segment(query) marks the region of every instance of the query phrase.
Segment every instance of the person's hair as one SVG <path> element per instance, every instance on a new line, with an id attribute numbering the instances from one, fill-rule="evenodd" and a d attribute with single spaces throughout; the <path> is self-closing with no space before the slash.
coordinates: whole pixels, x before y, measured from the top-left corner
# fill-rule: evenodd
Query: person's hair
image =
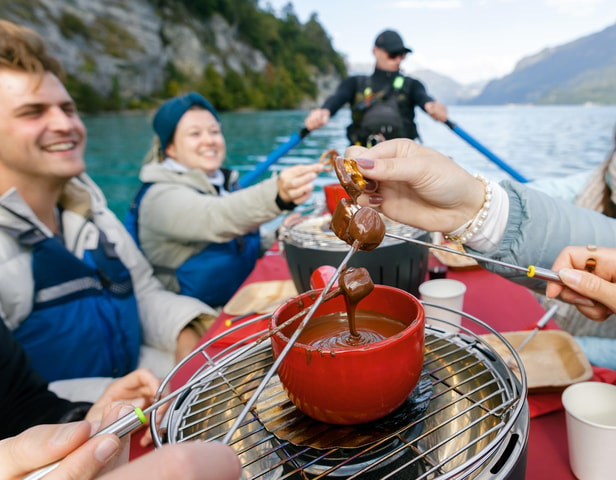
<path id="1" fill-rule="evenodd" d="M 65 72 L 60 62 L 47 51 L 47 47 L 45 41 L 38 33 L 31 29 L 23 26 L 17 25 L 9 21 L 0 19 L 0 69 L 7 69 L 34 74 L 42 77 L 44 73 L 49 72 L 53 74 L 63 81 L 65 77 Z"/>
<path id="2" fill-rule="evenodd" d="M 152 163 L 159 163 L 164 162 L 165 156 L 160 147 L 160 142 L 157 136 L 154 136 L 151 147 L 149 149 L 146 153 L 143 160 L 143 164 Z"/>

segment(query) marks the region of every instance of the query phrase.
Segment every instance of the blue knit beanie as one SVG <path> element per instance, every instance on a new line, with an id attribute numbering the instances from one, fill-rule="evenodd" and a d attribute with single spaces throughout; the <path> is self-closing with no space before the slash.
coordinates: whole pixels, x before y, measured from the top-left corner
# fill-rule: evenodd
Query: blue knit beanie
<path id="1" fill-rule="evenodd" d="M 165 102 L 157 111 L 153 119 L 153 128 L 159 138 L 162 152 L 164 152 L 172 139 L 178 123 L 183 115 L 193 106 L 198 105 L 209 111 L 213 114 L 217 121 L 220 121 L 218 114 L 212 105 L 202 96 L 196 92 L 192 92 L 181 96 L 175 97 Z"/>

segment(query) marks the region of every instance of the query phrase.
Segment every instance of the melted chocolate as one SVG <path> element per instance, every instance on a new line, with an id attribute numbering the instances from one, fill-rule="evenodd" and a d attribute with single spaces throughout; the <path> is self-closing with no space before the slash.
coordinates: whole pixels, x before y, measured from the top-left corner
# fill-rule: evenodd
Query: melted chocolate
<path id="1" fill-rule="evenodd" d="M 406 328 L 405 324 L 396 318 L 377 312 L 366 310 L 357 310 L 356 319 L 358 335 L 357 339 L 351 338 L 345 312 L 336 312 L 316 317 L 310 321 L 306 327 L 300 334 L 297 341 L 302 344 L 311 346 L 321 350 L 330 350 L 341 349 L 378 342 L 397 334 Z"/>
<path id="2" fill-rule="evenodd" d="M 349 301 L 356 304 L 368 295 L 375 288 L 367 268 L 361 267 L 357 268 L 349 267 L 342 271 L 339 280 L 339 284 L 345 297 L 349 299 Z"/>
<path id="3" fill-rule="evenodd" d="M 356 209 L 354 205 L 347 199 L 341 199 L 335 210 L 330 223 L 330 228 L 335 235 L 345 242 L 360 250 L 369 251 L 374 249 L 379 246 L 385 235 L 386 229 L 381 217 L 374 209 L 367 207 Z"/>
<path id="4" fill-rule="evenodd" d="M 338 203 L 332 217 L 330 224 L 330 229 L 338 238 L 351 245 L 353 244 L 353 239 L 349 233 L 349 229 L 353 215 L 354 209 L 354 204 L 348 199 L 343 198 Z"/>
<path id="5" fill-rule="evenodd" d="M 349 328 L 352 341 L 357 342 L 359 339 L 359 334 L 356 327 L 356 314 L 357 304 L 364 298 L 372 292 L 374 285 L 368 271 L 364 267 L 356 268 L 349 267 L 342 271 L 339 280 L 340 288 L 344 296 L 348 319 Z"/>

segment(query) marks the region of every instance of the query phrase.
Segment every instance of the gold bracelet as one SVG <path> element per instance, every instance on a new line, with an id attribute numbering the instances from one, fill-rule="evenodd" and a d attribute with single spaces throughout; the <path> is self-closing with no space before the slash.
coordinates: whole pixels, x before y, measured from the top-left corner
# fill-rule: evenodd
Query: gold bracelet
<path id="1" fill-rule="evenodd" d="M 484 184 L 484 201 L 480 209 L 475 216 L 471 220 L 455 231 L 444 235 L 445 239 L 454 243 L 463 244 L 469 241 L 482 227 L 487 217 L 492 204 L 493 190 L 491 183 L 482 175 L 478 174 L 474 176 Z M 459 233 L 456 233 L 460 228 L 463 230 Z"/>

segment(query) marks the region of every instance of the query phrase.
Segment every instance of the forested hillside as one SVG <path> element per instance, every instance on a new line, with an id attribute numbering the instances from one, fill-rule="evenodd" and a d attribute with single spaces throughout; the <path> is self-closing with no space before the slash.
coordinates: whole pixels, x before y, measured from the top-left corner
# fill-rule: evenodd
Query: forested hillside
<path id="1" fill-rule="evenodd" d="M 274 12 L 260 10 L 256 0 L 108 0 L 104 2 L 84 0 L 1 0 L 0 16 L 35 29 L 48 39 L 51 50 L 61 59 L 68 73 L 68 86 L 83 111 L 113 110 L 149 106 L 158 100 L 185 91 L 195 89 L 208 96 L 220 110 L 247 108 L 266 109 L 295 108 L 303 102 L 317 99 L 320 83 L 347 75 L 344 60 L 332 47 L 330 39 L 315 16 L 302 24 L 290 6 L 277 17 Z"/>

